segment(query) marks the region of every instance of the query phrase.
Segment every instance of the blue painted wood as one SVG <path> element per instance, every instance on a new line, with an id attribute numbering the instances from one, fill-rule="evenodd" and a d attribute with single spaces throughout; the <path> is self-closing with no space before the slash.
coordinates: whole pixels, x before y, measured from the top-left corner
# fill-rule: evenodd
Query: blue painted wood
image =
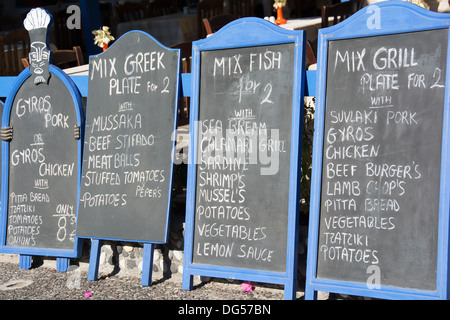
<path id="1" fill-rule="evenodd" d="M 185 269 L 183 269 L 182 282 L 182 289 L 188 291 L 193 290 L 193 274 L 186 272 L 185 273 Z M 187 242 L 186 244 L 186 237 L 184 245 L 186 249 Z M 184 259 L 186 259 L 186 251 L 185 254 Z M 192 242 L 190 242 L 191 244 L 192 246 Z"/>
<path id="2" fill-rule="evenodd" d="M 67 272 L 68 269 L 70 265 L 70 259 L 66 258 L 57 258 L 56 261 L 56 268 L 58 272 L 63 272 L 63 273 Z"/>
<path id="3" fill-rule="evenodd" d="M 89 81 L 88 80 L 88 76 L 70 76 L 70 77 L 77 87 L 80 93 L 81 97 L 87 97 L 88 95 L 88 85 Z"/>
<path id="4" fill-rule="evenodd" d="M 292 123 L 291 172 L 289 204 L 288 242 L 286 268 L 286 272 L 276 272 L 224 267 L 212 265 L 192 264 L 195 209 L 196 171 L 195 166 L 198 135 L 198 129 L 194 122 L 198 120 L 200 77 L 200 52 L 204 50 L 214 50 L 277 44 L 284 43 L 295 43 L 296 49 L 294 70 L 295 70 L 293 89 L 294 97 L 293 106 L 304 105 L 300 101 L 303 96 L 305 79 L 304 64 L 304 31 L 295 32 L 282 29 L 264 20 L 256 18 L 244 18 L 232 22 L 210 37 L 193 43 L 193 53 L 191 83 L 191 91 L 190 138 L 189 145 L 193 152 L 189 152 L 189 166 L 188 175 L 186 221 L 185 233 L 183 281 L 182 289 L 193 290 L 193 275 L 199 275 L 223 278 L 281 284 L 285 286 L 285 299 L 295 299 L 296 295 L 297 254 L 298 220 L 298 191 L 297 184 L 298 165 L 300 161 L 298 152 L 301 148 L 300 134 L 294 134 L 300 130 L 301 123 L 300 118 L 303 108 L 293 108 Z"/>
<path id="5" fill-rule="evenodd" d="M 316 94 L 316 83 L 317 79 L 316 74 L 317 74 L 316 70 L 312 70 L 310 71 L 306 71 L 306 75 L 305 94 L 303 95 L 308 96 L 315 96 Z"/>
<path id="6" fill-rule="evenodd" d="M 152 278 L 153 263 L 154 249 L 154 244 L 148 243 L 144 243 L 143 262 L 143 267 L 141 279 L 141 286 L 151 286 Z M 91 247 L 89 264 L 88 275 L 88 281 L 98 281 L 98 275 L 102 243 L 102 239 L 91 239 Z"/>
<path id="7" fill-rule="evenodd" d="M 12 90 L 17 79 L 17 77 L 0 77 L 0 96 L 1 98 L 5 98 L 9 96 Z M 70 76 L 68 77 L 72 80 L 79 92 L 82 97 L 87 97 L 88 93 L 88 76 Z"/>
<path id="8" fill-rule="evenodd" d="M 14 86 L 14 84 L 16 81 L 17 77 L 7 76 L 9 77 L 0 77 L 0 97 L 4 98 L 9 96 L 10 93 Z"/>
<path id="9" fill-rule="evenodd" d="M 98 279 L 99 262 L 101 251 L 102 241 L 97 239 L 92 239 L 91 242 L 90 258 L 89 263 L 88 276 L 88 280 L 93 281 L 97 281 Z"/>
<path id="10" fill-rule="evenodd" d="M 141 279 L 141 285 L 144 286 L 151 286 L 152 280 L 153 263 L 154 249 L 154 244 L 144 244 L 143 261 L 143 267 Z"/>
<path id="11" fill-rule="evenodd" d="M 29 269 L 31 268 L 32 262 L 32 256 L 28 255 L 20 255 L 19 258 L 19 268 L 28 270 Z"/>
<path id="12" fill-rule="evenodd" d="M 182 73 L 181 76 L 182 91 L 182 95 L 185 97 L 190 97 L 191 95 L 191 74 L 189 73 Z"/>
<path id="13" fill-rule="evenodd" d="M 450 173 L 448 167 L 450 152 L 448 147 L 450 116 L 449 104 L 450 98 L 449 90 L 450 70 L 449 66 L 450 58 L 447 56 L 447 67 L 444 115 L 443 139 L 442 146 L 440 205 L 439 230 L 440 238 L 438 250 L 437 291 L 428 291 L 382 286 L 378 289 L 369 289 L 366 284 L 317 278 L 316 271 L 317 267 L 321 187 L 325 104 L 327 59 L 328 41 L 354 38 L 448 28 L 450 24 L 450 15 L 432 12 L 409 3 L 394 0 L 379 3 L 364 8 L 341 23 L 328 28 L 319 30 L 318 65 L 317 75 L 315 121 L 315 129 L 311 189 L 309 230 L 305 300 L 317 299 L 317 291 L 333 292 L 360 296 L 364 296 L 387 299 L 448 299 L 449 279 L 448 275 L 449 265 L 449 192 Z"/>

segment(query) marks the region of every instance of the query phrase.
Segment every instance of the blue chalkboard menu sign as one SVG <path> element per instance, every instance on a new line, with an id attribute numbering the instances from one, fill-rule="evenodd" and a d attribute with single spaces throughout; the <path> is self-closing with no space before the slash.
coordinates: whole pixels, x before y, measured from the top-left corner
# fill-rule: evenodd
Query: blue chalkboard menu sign
<path id="1" fill-rule="evenodd" d="M 47 47 L 48 26 L 52 23 L 52 17 L 45 10 L 38 8 L 31 11 L 23 23 L 31 38 L 30 66 L 19 75 L 11 92 L 6 101 L 2 121 L 2 186 L 0 230 L 0 252 L 9 253 L 16 253 L 26 256 L 38 255 L 53 256 L 60 258 L 75 258 L 81 254 L 81 242 L 75 234 L 77 211 L 78 188 L 81 175 L 81 161 L 84 124 L 84 117 L 80 95 L 74 83 L 64 72 L 50 63 L 52 54 Z"/>
<path id="2" fill-rule="evenodd" d="M 178 97 L 179 91 L 180 50 L 165 47 L 150 35 L 141 31 L 130 31 L 121 37 L 106 51 L 90 58 L 88 105 L 86 115 L 86 134 L 83 159 L 83 169 L 80 190 L 77 236 L 91 239 L 91 261 L 88 276 L 89 281 L 97 279 L 101 240 L 122 240 L 144 243 L 144 254 L 142 284 L 149 285 L 151 280 L 154 243 L 168 242 L 172 189 L 173 165 L 172 157 L 175 147 Z"/>
<path id="3" fill-rule="evenodd" d="M 256 18 L 243 18 L 229 24 L 209 38 L 193 43 L 192 109 L 191 114 L 186 227 L 185 232 L 185 251 L 183 275 L 183 289 L 192 290 L 192 275 L 202 275 L 283 284 L 285 288 L 285 299 L 294 299 L 296 292 L 296 245 L 298 218 L 298 189 L 300 142 L 304 72 L 303 54 L 305 37 L 303 31 L 297 32 L 287 31 L 265 20 Z"/>
<path id="4" fill-rule="evenodd" d="M 176 111 L 179 81 L 179 50 L 165 47 L 148 34 L 140 31 L 132 31 L 122 36 L 106 51 L 90 58 L 88 107 L 86 113 L 86 133 L 79 205 L 79 216 L 76 234 L 81 237 L 95 239 L 123 240 L 146 243 L 165 243 L 168 238 L 168 231 L 172 186 L 174 135 L 176 128 Z"/>
<path id="5" fill-rule="evenodd" d="M 340 24 L 319 31 L 318 75 L 315 122 L 306 298 L 314 298 L 317 291 L 327 291 L 384 298 L 447 299 L 449 220 L 448 157 L 449 95 L 448 91 L 449 29 L 450 15 L 432 12 L 408 3 L 390 1 L 364 8 Z"/>

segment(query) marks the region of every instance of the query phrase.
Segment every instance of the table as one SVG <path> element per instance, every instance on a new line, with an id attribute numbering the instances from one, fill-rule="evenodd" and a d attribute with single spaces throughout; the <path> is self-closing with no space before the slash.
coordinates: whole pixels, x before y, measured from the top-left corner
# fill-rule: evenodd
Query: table
<path id="1" fill-rule="evenodd" d="M 296 19 L 288 19 L 286 24 L 279 26 L 285 29 L 292 30 L 305 30 L 307 34 L 307 40 L 312 41 L 316 39 L 318 35 L 318 31 L 321 27 L 322 20 L 320 16 L 318 17 L 307 17 Z"/>
<path id="2" fill-rule="evenodd" d="M 67 75 L 72 76 L 87 76 L 89 73 L 89 64 L 84 64 L 86 65 L 79 66 L 63 69 L 63 70 Z"/>
<path id="3" fill-rule="evenodd" d="M 133 21 L 119 23 L 117 27 L 117 38 L 129 31 L 136 30 L 144 31 L 148 33 L 164 45 L 169 46 L 182 42 L 196 40 L 198 36 L 197 15 L 193 14 L 176 13 L 158 17 L 154 17 Z"/>

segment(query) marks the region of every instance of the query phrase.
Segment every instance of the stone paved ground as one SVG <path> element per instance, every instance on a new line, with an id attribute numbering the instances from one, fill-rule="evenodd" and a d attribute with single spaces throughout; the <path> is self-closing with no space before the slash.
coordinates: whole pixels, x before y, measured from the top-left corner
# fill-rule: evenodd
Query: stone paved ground
<path id="1" fill-rule="evenodd" d="M 19 269 L 18 263 L 0 261 L 0 306 L 5 310 L 17 310 L 23 318 L 28 314 L 33 317 L 44 312 L 48 315 L 70 315 L 98 318 L 117 317 L 127 311 L 128 316 L 142 314 L 141 309 L 147 316 L 164 313 L 166 319 L 179 319 L 183 312 L 201 312 L 209 309 L 210 315 L 196 313 L 195 319 L 207 318 L 216 319 L 225 319 L 229 317 L 242 316 L 239 312 L 254 312 L 245 316 L 246 320 L 253 317 L 259 320 L 266 318 L 282 319 L 294 315 L 306 314 L 310 311 L 332 319 L 340 309 L 344 314 L 350 306 L 343 301 L 334 301 L 332 307 L 322 306 L 313 302 L 304 302 L 302 289 L 297 291 L 297 301 L 284 301 L 284 291 L 282 286 L 254 283 L 254 290 L 249 293 L 243 292 L 238 281 L 233 282 L 222 279 L 211 279 L 202 282 L 199 277 L 194 277 L 194 291 L 183 291 L 181 278 L 159 279 L 154 278 L 152 286 L 143 288 L 140 284 L 140 277 L 118 273 L 99 273 L 99 281 L 87 281 L 87 265 L 71 266 L 68 273 L 57 272 L 51 264 L 38 265 L 28 270 Z M 319 293 L 318 300 L 363 300 L 357 297 L 345 297 L 335 294 Z M 40 307 L 43 300 L 52 304 L 50 308 Z M 266 314 L 255 313 L 259 308 L 265 308 Z M 62 308 L 53 307 L 54 303 L 61 304 Z M 74 302 L 81 303 L 79 308 Z"/>
<path id="2" fill-rule="evenodd" d="M 133 276 L 113 275 L 100 275 L 99 281 L 87 281 L 87 272 L 78 269 L 65 273 L 58 272 L 51 268 L 41 266 L 26 270 L 20 269 L 17 264 L 7 263 L 0 263 L 0 300 L 127 300 L 283 300 L 283 291 L 282 287 L 264 284 L 256 284 L 252 293 L 245 293 L 240 287 L 239 283 L 231 283 L 225 280 L 216 280 L 202 283 L 198 280 L 194 283 L 195 289 L 191 291 L 186 291 L 181 288 L 181 282 L 177 279 L 158 279 L 149 287 L 141 287 L 139 278 Z M 84 295 L 88 290 L 92 293 L 91 297 L 85 299 Z M 303 292 L 297 292 L 297 298 L 302 299 Z"/>

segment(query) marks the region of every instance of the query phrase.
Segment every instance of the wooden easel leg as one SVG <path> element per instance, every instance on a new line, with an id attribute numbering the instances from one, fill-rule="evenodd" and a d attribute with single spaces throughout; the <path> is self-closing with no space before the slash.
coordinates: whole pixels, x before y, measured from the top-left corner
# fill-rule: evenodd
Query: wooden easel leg
<path id="1" fill-rule="evenodd" d="M 32 256 L 24 255 L 20 255 L 19 266 L 22 269 L 30 269 L 32 264 Z"/>
<path id="2" fill-rule="evenodd" d="M 143 261 L 141 284 L 143 286 L 151 286 L 152 278 L 153 263 L 154 249 L 154 245 L 152 244 L 144 244 Z"/>
<path id="3" fill-rule="evenodd" d="M 88 276 L 88 280 L 93 281 L 99 280 L 98 279 L 99 261 L 101 250 L 102 242 L 101 240 L 97 240 L 91 239 L 91 247 L 89 265 Z"/>

